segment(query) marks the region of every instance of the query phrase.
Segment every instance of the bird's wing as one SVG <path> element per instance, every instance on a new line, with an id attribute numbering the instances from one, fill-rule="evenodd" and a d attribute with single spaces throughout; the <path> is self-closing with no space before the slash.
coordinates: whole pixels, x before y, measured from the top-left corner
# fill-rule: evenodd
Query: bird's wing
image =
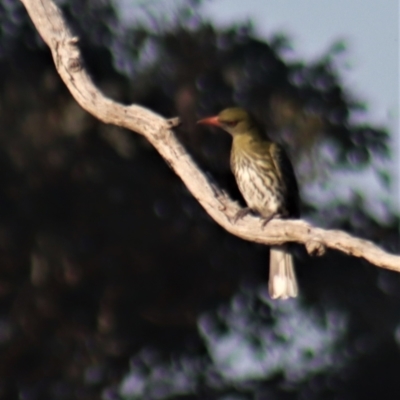
<path id="1" fill-rule="evenodd" d="M 291 162 L 287 154 L 284 149 L 279 145 L 275 143 L 270 147 L 270 150 L 275 167 L 280 175 L 282 180 L 285 187 L 286 193 L 285 197 L 286 201 L 286 207 L 288 212 L 288 216 L 298 218 L 300 215 L 300 204 L 299 191 L 297 181 L 293 167 Z"/>

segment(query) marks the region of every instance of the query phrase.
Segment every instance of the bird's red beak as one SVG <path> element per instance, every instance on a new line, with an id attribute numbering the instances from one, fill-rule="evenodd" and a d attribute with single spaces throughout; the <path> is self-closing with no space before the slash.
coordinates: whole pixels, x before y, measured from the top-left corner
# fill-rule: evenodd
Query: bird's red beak
<path id="1" fill-rule="evenodd" d="M 202 119 L 196 122 L 199 124 L 209 125 L 214 126 L 221 127 L 221 124 L 219 120 L 218 116 L 212 116 L 214 117 L 210 117 Z"/>

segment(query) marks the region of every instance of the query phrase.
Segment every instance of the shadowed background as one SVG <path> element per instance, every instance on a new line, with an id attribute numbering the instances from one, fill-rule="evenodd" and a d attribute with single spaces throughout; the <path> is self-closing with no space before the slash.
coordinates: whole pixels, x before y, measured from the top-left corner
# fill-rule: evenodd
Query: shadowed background
<path id="1" fill-rule="evenodd" d="M 74 102 L 56 73 L 48 50 L 39 38 L 18 1 L 0 1 L 0 398 L 47 399 L 280 399 L 393 398 L 400 393 L 398 370 L 400 363 L 400 276 L 330 250 L 322 258 L 308 258 L 300 248 L 297 266 L 301 295 L 297 301 L 271 302 L 266 295 L 268 248 L 241 240 L 226 233 L 211 220 L 146 140 L 128 131 L 98 123 Z M 272 35 L 268 41 L 257 36 L 250 21 L 221 28 L 199 14 L 200 1 L 187 1 L 155 14 L 149 5 L 157 2 L 131 4 L 147 16 L 143 21 L 128 25 L 113 1 L 63 1 L 64 11 L 80 41 L 87 68 L 103 92 L 122 103 L 139 103 L 167 117 L 179 115 L 183 123 L 176 133 L 199 165 L 236 199 L 242 201 L 229 168 L 230 137 L 195 126 L 195 120 L 235 103 L 251 110 L 273 138 L 284 145 L 293 160 L 303 194 L 302 215 L 322 227 L 339 228 L 372 240 L 390 251 L 399 253 L 398 215 L 385 202 L 381 219 L 365 203 L 365 192 L 350 188 L 346 176 L 363 176 L 369 168 L 381 183 L 383 192 L 390 189 L 392 176 L 385 163 L 391 156 L 389 130 L 365 121 L 365 104 L 342 85 L 337 61 L 346 51 L 346 43 L 338 40 L 313 62 L 305 62 L 299 57 L 284 58 L 292 44 L 284 34 Z M 350 195 L 344 200 L 331 194 L 330 176 L 344 176 L 337 184 L 347 185 Z"/>

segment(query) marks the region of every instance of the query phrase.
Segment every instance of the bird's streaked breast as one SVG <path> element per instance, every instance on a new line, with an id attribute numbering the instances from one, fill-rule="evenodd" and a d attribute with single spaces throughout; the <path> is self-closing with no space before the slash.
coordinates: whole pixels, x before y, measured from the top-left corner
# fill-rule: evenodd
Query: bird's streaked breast
<path id="1" fill-rule="evenodd" d="M 239 188 L 248 206 L 257 211 L 262 215 L 268 216 L 272 213 L 278 213 L 283 203 L 283 194 L 280 188 L 279 178 L 275 170 L 268 154 L 254 154 L 251 152 L 233 148 L 231 155 L 231 167 L 236 179 Z"/>

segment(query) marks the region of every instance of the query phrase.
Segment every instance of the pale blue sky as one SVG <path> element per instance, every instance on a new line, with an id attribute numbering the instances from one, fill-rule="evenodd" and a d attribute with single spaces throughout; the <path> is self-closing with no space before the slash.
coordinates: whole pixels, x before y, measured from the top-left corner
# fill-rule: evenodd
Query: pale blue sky
<path id="1" fill-rule="evenodd" d="M 303 59 L 308 61 L 318 57 L 337 39 L 344 39 L 349 47 L 345 58 L 339 67 L 344 86 L 349 88 L 354 95 L 367 103 L 368 109 L 365 120 L 388 128 L 392 135 L 393 160 L 388 167 L 394 179 L 394 184 L 389 194 L 382 189 L 373 171 L 367 172 L 361 180 L 359 174 L 345 176 L 349 187 L 341 189 L 343 193 L 334 193 L 340 196 L 350 195 L 355 187 L 366 194 L 370 209 L 381 216 L 379 203 L 389 203 L 393 209 L 400 210 L 400 188 L 399 183 L 400 171 L 399 103 L 399 2 L 394 0 L 248 0 L 205 0 L 202 9 L 203 15 L 213 20 L 220 26 L 248 20 L 252 21 L 256 32 L 260 37 L 267 38 L 280 31 L 292 37 L 293 53 L 290 57 Z"/>
<path id="2" fill-rule="evenodd" d="M 398 1 L 392 0 L 272 0 L 209 0 L 204 2 L 203 13 L 220 24 L 227 25 L 231 23 L 248 19 L 253 22 L 259 35 L 267 38 L 279 30 L 290 35 L 293 39 L 294 54 L 310 60 L 324 52 L 335 39 L 344 38 L 349 45 L 348 60 L 352 68 L 342 73 L 350 87 L 367 100 L 370 106 L 369 115 L 375 122 L 388 122 L 388 112 L 394 112 L 398 109 L 399 91 L 398 83 L 399 79 L 399 8 Z"/>
<path id="3" fill-rule="evenodd" d="M 227 26 L 236 22 L 252 21 L 258 36 L 267 39 L 277 32 L 283 32 L 292 39 L 293 53 L 287 57 L 311 61 L 326 51 L 332 43 L 338 39 L 345 39 L 348 49 L 344 58 L 338 66 L 344 87 L 348 88 L 360 101 L 365 101 L 368 107 L 364 120 L 385 127 L 391 132 L 393 160 L 386 165 L 376 165 L 389 170 L 393 178 L 393 186 L 389 194 L 383 190 L 373 170 L 366 171 L 362 180 L 359 174 L 346 174 L 346 185 L 337 185 L 333 176 L 331 191 L 326 197 L 338 196 L 343 197 L 350 196 L 354 188 L 366 194 L 370 209 L 373 213 L 382 217 L 383 204 L 389 203 L 392 208 L 400 212 L 400 151 L 399 126 L 399 1 L 393 0 L 204 0 L 200 10 L 205 19 L 210 19 L 220 26 Z M 178 8 L 185 0 L 159 0 L 153 1 L 115 0 L 120 3 L 123 19 L 130 24 L 138 22 L 146 23 L 147 16 L 141 8 L 143 4 L 155 14 L 162 16 L 166 21 L 173 15 L 165 11 Z M 342 176 L 336 176 L 342 181 Z"/>

